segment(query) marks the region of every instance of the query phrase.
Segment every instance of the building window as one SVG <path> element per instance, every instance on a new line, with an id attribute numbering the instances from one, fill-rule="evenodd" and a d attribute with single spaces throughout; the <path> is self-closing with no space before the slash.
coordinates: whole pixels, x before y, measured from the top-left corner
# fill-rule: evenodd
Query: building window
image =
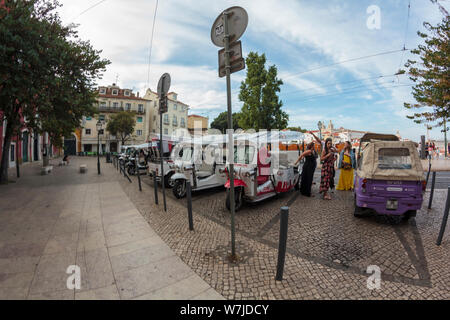
<path id="1" fill-rule="evenodd" d="M 118 90 L 117 89 L 113 89 L 112 91 L 112 95 L 118 95 Z"/>
<path id="2" fill-rule="evenodd" d="M 99 91 L 100 94 L 105 94 L 106 92 L 106 88 L 100 88 Z"/>
<path id="3" fill-rule="evenodd" d="M 126 96 L 130 96 L 130 91 L 126 90 L 125 89 L 124 95 Z"/>
<path id="4" fill-rule="evenodd" d="M 126 103 L 126 110 L 129 111 L 131 110 L 131 103 Z"/>
<path id="5" fill-rule="evenodd" d="M 164 114 L 164 122 L 165 124 L 169 124 L 169 118 L 168 114 Z"/>
<path id="6" fill-rule="evenodd" d="M 113 102 L 113 108 L 118 108 L 118 102 Z"/>
<path id="7" fill-rule="evenodd" d="M 142 136 L 142 130 L 137 130 L 136 133 L 137 131 L 137 136 Z"/>
<path id="8" fill-rule="evenodd" d="M 85 133 L 86 135 L 90 135 L 91 133 L 91 129 L 85 129 Z"/>
<path id="9" fill-rule="evenodd" d="M 174 104 L 174 110 L 177 110 L 177 104 Z"/>
<path id="10" fill-rule="evenodd" d="M 142 123 L 143 122 L 143 118 L 141 117 L 137 117 L 137 121 L 138 123 Z"/>
<path id="11" fill-rule="evenodd" d="M 185 119 L 184 118 L 180 118 L 180 123 L 181 127 L 185 127 Z"/>
<path id="12" fill-rule="evenodd" d="M 173 96 L 173 100 L 177 100 L 177 94 L 173 93 L 172 98 Z"/>
<path id="13" fill-rule="evenodd" d="M 168 132 L 168 129 L 166 129 L 168 128 L 164 129 L 164 134 L 166 134 L 167 136 Z"/>
<path id="14" fill-rule="evenodd" d="M 103 122 L 105 121 L 105 115 L 99 115 L 99 120 Z"/>
<path id="15" fill-rule="evenodd" d="M 175 126 L 177 126 L 177 118 L 175 114 L 173 117 L 173 123 L 171 123 Z"/>
<path id="16" fill-rule="evenodd" d="M 153 129 L 152 132 L 155 133 L 155 129 Z"/>
<path id="17" fill-rule="evenodd" d="M 156 121 L 156 115 L 153 116 L 153 121 Z"/>
<path id="18" fill-rule="evenodd" d="M 106 102 L 100 102 L 100 106 L 101 108 L 105 108 L 106 106 Z"/>
<path id="19" fill-rule="evenodd" d="M 143 112 L 143 104 L 139 104 L 138 107 L 138 112 Z"/>

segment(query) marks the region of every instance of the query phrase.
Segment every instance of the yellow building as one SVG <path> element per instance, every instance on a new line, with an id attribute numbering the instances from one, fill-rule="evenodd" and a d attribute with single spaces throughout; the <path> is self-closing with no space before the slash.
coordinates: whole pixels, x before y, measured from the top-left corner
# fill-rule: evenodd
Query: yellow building
<path id="1" fill-rule="evenodd" d="M 171 135 L 178 129 L 187 129 L 187 123 L 189 106 L 186 104 L 178 100 L 178 95 L 174 92 L 170 92 L 167 94 L 168 98 L 168 112 L 163 114 L 163 135 Z M 149 118 L 149 134 L 160 134 L 160 117 L 158 112 L 159 106 L 159 99 L 157 93 L 152 91 L 152 90 L 148 88 L 144 97 L 146 100 L 150 100 L 149 111 L 148 110 Z"/>
<path id="2" fill-rule="evenodd" d="M 189 133 L 194 134 L 194 130 L 201 130 L 202 134 L 206 133 L 206 132 L 208 128 L 208 118 L 206 117 L 201 116 L 197 115 L 189 115 L 188 118 L 188 127 Z"/>
<path id="3" fill-rule="evenodd" d="M 115 152 L 119 151 L 122 144 L 121 138 L 112 135 L 106 131 L 106 123 L 112 115 L 122 111 L 127 111 L 133 113 L 136 121 L 133 134 L 125 143 L 125 145 L 140 144 L 147 142 L 149 127 L 149 122 L 148 111 L 150 107 L 150 101 L 139 97 L 139 92 L 136 96 L 131 89 L 121 89 L 113 83 L 112 86 L 103 87 L 99 87 L 99 92 L 97 100 L 97 106 L 99 113 L 98 118 L 87 117 L 83 120 L 81 140 L 82 152 L 97 152 L 98 136 L 96 125 L 99 118 L 103 123 L 103 132 L 105 133 L 100 135 L 100 152 Z"/>

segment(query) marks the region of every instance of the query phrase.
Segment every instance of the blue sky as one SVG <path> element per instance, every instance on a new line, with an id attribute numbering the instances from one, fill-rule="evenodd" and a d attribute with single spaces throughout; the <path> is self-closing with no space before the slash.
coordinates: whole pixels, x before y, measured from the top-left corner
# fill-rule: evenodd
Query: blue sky
<path id="1" fill-rule="evenodd" d="M 411 55 L 407 52 L 397 52 L 335 65 L 331 67 L 321 67 L 347 60 L 402 49 L 405 42 L 408 49 L 416 47 L 420 42 L 417 30 L 424 31 L 423 22 L 437 23 L 443 18 L 437 7 L 427 0 L 411 0 L 410 15 L 408 20 L 408 0 L 329 0 L 307 1 L 294 0 L 226 1 L 191 0 L 160 0 L 158 4 L 150 65 L 149 69 L 149 46 L 156 0 L 108 0 L 101 2 L 97 0 L 62 0 L 63 7 L 59 10 L 64 23 L 77 22 L 80 37 L 91 42 L 96 49 L 103 49 L 102 56 L 112 61 L 99 85 L 107 85 L 117 81 L 120 86 L 144 93 L 147 86 L 156 91 L 157 80 L 165 72 L 170 72 L 172 80 L 171 91 L 178 92 L 180 100 L 191 106 L 190 113 L 209 116 L 210 120 L 226 109 L 226 79 L 217 77 L 217 48 L 210 40 L 211 25 L 222 10 L 235 5 L 245 8 L 249 16 L 249 23 L 246 31 L 241 39 L 244 55 L 251 51 L 265 53 L 269 64 L 277 65 L 279 76 L 284 82 L 280 95 L 284 109 L 290 116 L 289 125 L 316 130 L 318 121 L 332 121 L 337 127 L 395 134 L 398 129 L 403 137 L 416 140 L 426 132 L 424 125 L 417 125 L 405 117 L 408 113 L 402 102 L 413 102 L 408 76 L 393 76 Z M 243 70 L 232 75 L 233 111 L 239 111 L 242 105 L 238 97 L 240 83 L 247 73 Z M 380 8 L 380 29 L 368 29 L 366 21 L 371 15 L 365 10 L 373 4 Z M 442 138 L 440 131 L 436 128 L 429 132 L 431 138 Z M 449 0 L 440 3 L 450 10 Z M 80 15 L 84 10 L 96 6 Z"/>

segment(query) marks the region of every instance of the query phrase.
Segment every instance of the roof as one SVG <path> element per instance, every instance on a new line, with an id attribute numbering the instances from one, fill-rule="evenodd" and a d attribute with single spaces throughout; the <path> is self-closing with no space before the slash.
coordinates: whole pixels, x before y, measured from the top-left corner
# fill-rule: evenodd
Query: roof
<path id="1" fill-rule="evenodd" d="M 371 133 L 367 133 L 359 140 L 362 142 L 374 140 L 391 141 L 399 141 L 399 139 L 396 135 L 390 134 L 383 134 Z"/>
<path id="2" fill-rule="evenodd" d="M 203 116 L 192 114 L 194 115 L 188 115 L 188 119 L 190 117 L 195 117 L 207 119 L 209 118 Z"/>

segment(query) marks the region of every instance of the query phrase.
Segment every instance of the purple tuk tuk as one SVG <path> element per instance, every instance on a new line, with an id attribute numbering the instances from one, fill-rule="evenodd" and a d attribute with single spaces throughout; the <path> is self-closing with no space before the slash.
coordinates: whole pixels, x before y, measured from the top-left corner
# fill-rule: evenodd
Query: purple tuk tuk
<path id="1" fill-rule="evenodd" d="M 354 186 L 355 206 L 354 217 L 362 217 L 369 208 L 378 214 L 385 215 L 403 216 L 406 220 L 416 216 L 416 212 L 421 208 L 426 184 L 423 169 L 415 143 L 411 141 L 399 141 L 398 137 L 394 135 L 367 133 L 361 139 L 358 154 L 358 160 Z"/>

